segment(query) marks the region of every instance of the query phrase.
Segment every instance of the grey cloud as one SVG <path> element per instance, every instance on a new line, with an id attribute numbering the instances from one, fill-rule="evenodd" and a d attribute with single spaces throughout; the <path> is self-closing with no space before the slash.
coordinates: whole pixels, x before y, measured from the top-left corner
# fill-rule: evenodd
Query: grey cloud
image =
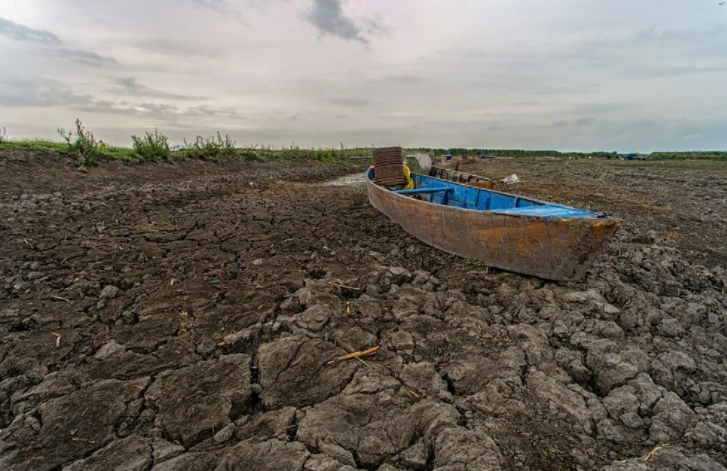
<path id="1" fill-rule="evenodd" d="M 135 77 L 120 77 L 115 79 L 115 87 L 110 91 L 116 94 L 138 97 L 153 97 L 184 101 L 198 101 L 205 100 L 205 97 L 200 97 L 166 92 L 161 90 L 157 90 L 139 83 Z"/>
<path id="2" fill-rule="evenodd" d="M 73 107 L 90 104 L 94 102 L 93 96 L 86 94 L 79 94 L 70 89 L 53 86 L 48 86 L 40 87 L 36 84 L 28 82 L 27 83 L 17 82 L 4 82 L 0 96 L 0 105 L 11 107 L 51 107 L 55 106 L 64 107 Z"/>
<path id="3" fill-rule="evenodd" d="M 508 80 L 522 89 L 535 90 L 542 87 L 531 82 L 528 72 L 534 71 L 533 78 L 548 83 L 538 71 L 551 67 L 553 63 L 568 64 L 568 69 L 589 72 L 600 69 L 605 74 L 622 78 L 648 78 L 703 74 L 727 71 L 724 61 L 724 51 L 727 46 L 727 33 L 722 29 L 656 29 L 640 30 L 632 33 L 610 32 L 598 35 L 584 34 L 564 42 L 550 43 L 546 41 L 536 46 L 523 50 L 495 51 L 467 50 L 460 52 L 461 56 L 482 66 L 487 66 L 494 70 L 506 69 L 519 71 L 519 74 L 508 73 L 505 81 L 499 75 L 494 81 L 491 73 L 482 79 L 489 81 L 488 85 L 509 87 Z M 593 75 L 583 74 L 574 78 L 568 77 L 562 81 L 549 80 L 551 89 L 540 93 L 574 92 L 572 81 L 577 81 L 584 91 L 597 91 L 601 86 Z M 589 77 L 594 84 L 585 84 L 582 77 Z"/>
<path id="4" fill-rule="evenodd" d="M 117 64 L 117 62 L 113 57 L 103 56 L 91 51 L 79 49 L 61 48 L 57 48 L 52 51 L 59 56 L 64 58 L 96 67 Z"/>
<path id="5" fill-rule="evenodd" d="M 274 3 L 286 3 L 291 0 L 245 0 L 246 4 L 260 11 L 264 11 L 268 6 Z"/>
<path id="6" fill-rule="evenodd" d="M 9 79 L 0 81 L 0 106 L 15 107 L 30 106 L 34 106 L 34 100 L 35 88 L 33 84 L 27 81 L 17 79 L 15 80 Z"/>
<path id="7" fill-rule="evenodd" d="M 709 67 L 687 66 L 639 66 L 627 69 L 625 73 L 633 77 L 640 78 L 653 78 L 692 75 L 713 73 L 717 72 L 718 73 L 727 71 L 727 67 Z"/>
<path id="8" fill-rule="evenodd" d="M 224 14 L 228 13 L 233 10 L 226 0 L 193 0 L 193 3 L 200 7 L 214 11 L 218 13 Z"/>
<path id="9" fill-rule="evenodd" d="M 242 17 L 238 11 L 233 8 L 227 0 L 192 0 L 195 5 L 200 8 L 209 10 L 218 14 L 236 19 L 241 22 L 243 22 Z"/>
<path id="10" fill-rule="evenodd" d="M 341 0 L 314 0 L 314 4 L 312 9 L 306 16 L 307 20 L 323 34 L 335 36 L 348 40 L 357 41 L 364 43 L 369 41 L 362 35 L 362 31 L 360 27 L 356 25 L 352 19 L 344 15 L 342 7 Z"/>
<path id="11" fill-rule="evenodd" d="M 695 148 L 694 139 L 698 137 L 699 141 L 698 145 L 703 149 L 715 148 L 722 149 L 725 145 L 724 129 L 727 124 L 726 119 L 700 120 L 693 120 L 681 118 L 675 119 L 644 119 L 604 123 L 599 127 L 598 138 L 601 143 L 600 147 L 617 147 L 623 150 L 630 151 L 649 152 L 655 150 L 691 150 Z"/>
<path id="12" fill-rule="evenodd" d="M 523 147 L 643 150 L 684 146 L 701 148 L 727 144 L 723 132 L 726 101 L 718 86 L 727 76 L 725 40 L 727 33 L 717 19 L 701 14 L 681 19 L 697 9 L 678 1 L 682 12 L 649 10 L 623 0 L 616 7 L 586 6 L 576 0 L 564 0 L 564 8 L 554 10 L 532 1 L 533 14 L 524 16 L 516 5 L 501 7 L 498 20 L 485 37 L 480 29 L 421 28 L 441 20 L 441 12 L 416 0 L 397 2 L 346 0 L 239 0 L 186 0 L 171 15 L 142 18 L 125 10 L 120 2 L 96 2 L 95 15 L 73 14 L 67 27 L 84 28 L 88 43 L 72 43 L 76 36 L 59 39 L 3 22 L 0 34 L 5 59 L 14 66 L 0 73 L 0 103 L 6 126 L 24 125 L 28 130 L 56 127 L 55 116 L 68 120 L 91 113 L 110 128 L 171 124 L 200 131 L 207 125 L 245 133 L 241 141 L 291 142 L 312 145 L 397 142 L 408 145 Z M 36 0 L 39 8 L 28 27 L 55 29 L 58 12 L 87 12 L 93 0 Z M 466 21 L 476 11 L 485 11 L 480 0 L 467 0 L 449 11 L 452 26 Z M 21 82 L 43 73 L 59 81 L 44 81 L 38 86 L 2 84 L 14 72 Z M 255 27 L 245 31 L 229 20 L 232 9 L 255 18 Z M 365 43 L 387 33 L 384 20 L 367 12 L 379 10 L 396 26 L 396 37 L 379 39 L 367 49 Z M 641 118 L 663 124 L 675 115 L 699 121 L 659 125 L 632 121 Z M 99 44 L 90 54 L 59 52 Z M 175 2 L 156 1 L 153 10 L 162 12 Z M 104 54 L 124 60 L 125 72 L 108 60 Z M 113 25 L 99 26 L 94 16 L 112 19 Z M 514 20 L 523 24 L 515 35 L 510 27 Z M 192 101 L 197 94 L 210 97 L 208 101 Z M 318 34 L 333 36 L 315 42 Z M 714 123 L 721 119 L 721 135 Z M 240 111 L 221 107 L 238 106 Z"/>
<path id="13" fill-rule="evenodd" d="M 0 17 L 0 35 L 4 35 L 15 40 L 29 42 L 45 46 L 46 52 L 74 61 L 97 67 L 118 63 L 115 59 L 111 57 L 103 56 L 92 51 L 80 49 L 65 47 L 64 42 L 56 35 L 45 30 L 37 30 L 21 25 Z"/>
<path id="14" fill-rule="evenodd" d="M 144 50 L 160 54 L 178 57 L 183 56 L 192 56 L 225 57 L 230 55 L 230 51 L 212 45 L 202 44 L 198 41 L 190 42 L 182 42 L 175 39 L 163 38 L 150 38 L 135 43 L 135 47 Z"/>
<path id="15" fill-rule="evenodd" d="M 333 104 L 350 107 L 363 107 L 370 106 L 374 102 L 370 100 L 351 98 L 329 98 L 327 101 Z"/>
<path id="16" fill-rule="evenodd" d="M 727 39 L 727 35 L 723 29 L 663 29 L 661 30 L 652 28 L 652 29 L 643 30 L 631 35 L 630 40 L 635 43 L 646 43 L 664 45 L 671 45 L 688 43 L 693 42 L 702 43 L 706 41 L 712 41 L 722 39 Z"/>
<path id="17" fill-rule="evenodd" d="M 132 103 L 125 101 L 114 101 L 97 99 L 89 94 L 77 93 L 65 86 L 37 81 L 8 80 L 0 83 L 0 106 L 15 107 L 65 107 L 79 111 L 125 115 L 141 117 L 151 117 L 159 119 L 179 119 L 212 117 L 235 118 L 241 117 L 234 108 L 215 108 L 207 106 L 197 106 L 184 108 L 172 105 L 146 102 L 138 103 Z"/>
<path id="18" fill-rule="evenodd" d="M 632 73 L 637 77 L 672 75 L 682 75 L 686 73 L 698 73 L 704 71 L 699 67 L 690 67 L 686 64 L 699 64 L 698 60 L 711 59 L 721 62 L 724 58 L 724 50 L 727 45 L 727 33 L 722 29 L 656 29 L 652 28 L 628 34 L 615 34 L 595 39 L 575 42 L 565 49 L 551 52 L 563 60 L 576 61 L 585 66 L 611 69 L 615 67 L 624 68 L 626 73 Z M 681 64 L 675 68 L 669 66 L 648 68 L 648 64 L 658 58 L 663 63 Z"/>
<path id="19" fill-rule="evenodd" d="M 62 42 L 58 36 L 46 30 L 40 30 L 31 28 L 11 21 L 4 18 L 0 17 L 0 35 L 6 36 L 19 41 L 24 41 L 43 44 L 56 45 L 60 45 Z"/>
<path id="20" fill-rule="evenodd" d="M 637 105 L 633 103 L 580 103 L 575 105 L 573 109 L 576 114 L 601 114 L 614 112 L 631 110 L 637 107 Z"/>
<path id="21" fill-rule="evenodd" d="M 153 103 L 147 103 L 131 104 L 124 102 L 118 103 L 106 100 L 92 100 L 91 102 L 79 103 L 73 108 L 80 111 L 114 114 L 170 120 L 170 121 L 209 117 L 240 118 L 239 114 L 233 108 L 215 108 L 204 106 L 198 106 L 186 108 L 182 108 L 172 105 Z"/>
<path id="22" fill-rule="evenodd" d="M 369 18 L 365 18 L 361 20 L 364 30 L 370 34 L 379 35 L 389 35 L 392 31 L 390 27 L 384 23 L 382 16 L 378 13 L 375 17 Z"/>
<path id="23" fill-rule="evenodd" d="M 596 123 L 597 120 L 591 117 L 583 117 L 578 119 L 577 119 L 572 122 L 572 125 L 577 127 L 588 126 Z"/>
<path id="24" fill-rule="evenodd" d="M 422 81 L 423 77 L 419 75 L 403 73 L 401 74 L 393 74 L 384 76 L 382 80 L 399 84 L 404 84 L 406 85 L 418 83 Z"/>
<path id="25" fill-rule="evenodd" d="M 560 121 L 552 123 L 552 127 L 560 128 L 569 127 L 580 127 L 589 126 L 594 124 L 598 121 L 591 117 L 584 117 L 571 121 Z"/>

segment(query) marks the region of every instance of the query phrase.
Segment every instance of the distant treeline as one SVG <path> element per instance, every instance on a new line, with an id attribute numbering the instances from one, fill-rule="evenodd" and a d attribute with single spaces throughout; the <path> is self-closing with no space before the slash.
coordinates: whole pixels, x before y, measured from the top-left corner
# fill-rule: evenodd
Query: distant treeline
<path id="1" fill-rule="evenodd" d="M 727 160 L 727 151 L 710 151 L 698 152 L 655 152 L 649 155 L 650 159 L 658 160 L 677 159 L 681 160 L 694 159 L 717 160 Z"/>
<path id="2" fill-rule="evenodd" d="M 424 152 L 430 152 L 435 155 L 472 156 L 520 157 L 556 157 L 565 158 L 569 157 L 582 158 L 592 157 L 603 158 L 618 158 L 619 153 L 602 151 L 592 152 L 563 152 L 552 150 L 495 149 L 481 149 L 475 148 L 471 149 L 461 148 L 427 148 L 429 149 L 418 149 Z M 727 160 L 727 151 L 692 151 L 688 152 L 656 152 L 649 154 L 641 154 L 642 157 L 652 160 L 680 159 L 681 160 L 694 159 L 717 160 Z"/>
<path id="3" fill-rule="evenodd" d="M 436 155 L 445 155 L 450 154 L 454 156 L 470 155 L 495 156 L 501 156 L 522 157 L 526 156 L 533 157 L 585 157 L 589 156 L 598 157 L 614 157 L 618 155 L 616 152 L 561 152 L 553 150 L 533 150 L 511 149 L 481 149 L 451 148 L 447 149 L 441 148 L 436 148 L 432 149 L 421 149 L 425 151 L 433 152 Z"/>

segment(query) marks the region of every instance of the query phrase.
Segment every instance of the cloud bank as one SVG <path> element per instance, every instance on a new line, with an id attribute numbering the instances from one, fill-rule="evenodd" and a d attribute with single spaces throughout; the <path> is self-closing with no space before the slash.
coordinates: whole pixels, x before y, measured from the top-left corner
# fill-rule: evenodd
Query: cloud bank
<path id="1" fill-rule="evenodd" d="M 158 127 L 175 139 L 216 130 L 230 133 L 239 143 L 316 146 L 400 144 L 406 146 L 454 146 L 636 151 L 727 148 L 727 94 L 722 93 L 727 76 L 727 11 L 710 3 L 673 0 L 615 0 L 608 2 L 505 0 L 427 0 L 212 0 L 99 2 L 92 0 L 0 0 L 0 45 L 6 67 L 0 67 L 0 120 L 10 136 L 54 136 L 56 128 L 80 118 L 105 141 L 128 145 L 129 135 Z"/>

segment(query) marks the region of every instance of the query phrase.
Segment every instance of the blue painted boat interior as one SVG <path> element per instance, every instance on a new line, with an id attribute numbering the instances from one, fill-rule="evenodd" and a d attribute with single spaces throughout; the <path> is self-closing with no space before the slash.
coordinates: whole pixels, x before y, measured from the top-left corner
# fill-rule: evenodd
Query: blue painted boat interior
<path id="1" fill-rule="evenodd" d="M 424 175 L 412 174 L 415 184 L 415 190 L 404 190 L 395 192 L 400 194 L 436 204 L 444 205 L 466 209 L 493 212 L 493 213 L 550 218 L 598 218 L 603 216 L 598 213 L 530 199 L 489 190 L 477 188 Z M 373 180 L 373 171 L 369 170 L 368 178 Z"/>

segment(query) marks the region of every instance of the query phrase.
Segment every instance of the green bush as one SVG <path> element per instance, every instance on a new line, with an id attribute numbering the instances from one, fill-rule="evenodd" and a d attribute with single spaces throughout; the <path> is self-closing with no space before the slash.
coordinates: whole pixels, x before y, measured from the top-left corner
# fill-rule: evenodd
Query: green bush
<path id="1" fill-rule="evenodd" d="M 198 135 L 193 142 L 188 142 L 185 138 L 183 150 L 188 157 L 199 158 L 199 159 L 215 161 L 223 157 L 232 157 L 237 154 L 236 143 L 227 133 L 223 138 L 221 134 L 217 132 L 216 136 L 203 137 Z"/>
<path id="2" fill-rule="evenodd" d="M 132 147 L 137 154 L 143 158 L 157 160 L 168 161 L 171 153 L 168 137 L 155 129 L 153 134 L 148 132 L 141 138 L 134 135 L 132 137 Z"/>
<path id="3" fill-rule="evenodd" d="M 86 131 L 80 120 L 76 119 L 76 132 L 70 131 L 66 132 L 63 128 L 59 128 L 58 132 L 67 144 L 69 151 L 77 155 L 77 162 L 82 165 L 96 165 L 98 162 L 99 153 L 102 148 L 106 146 L 103 141 L 96 141 L 93 134 L 89 131 Z"/>

